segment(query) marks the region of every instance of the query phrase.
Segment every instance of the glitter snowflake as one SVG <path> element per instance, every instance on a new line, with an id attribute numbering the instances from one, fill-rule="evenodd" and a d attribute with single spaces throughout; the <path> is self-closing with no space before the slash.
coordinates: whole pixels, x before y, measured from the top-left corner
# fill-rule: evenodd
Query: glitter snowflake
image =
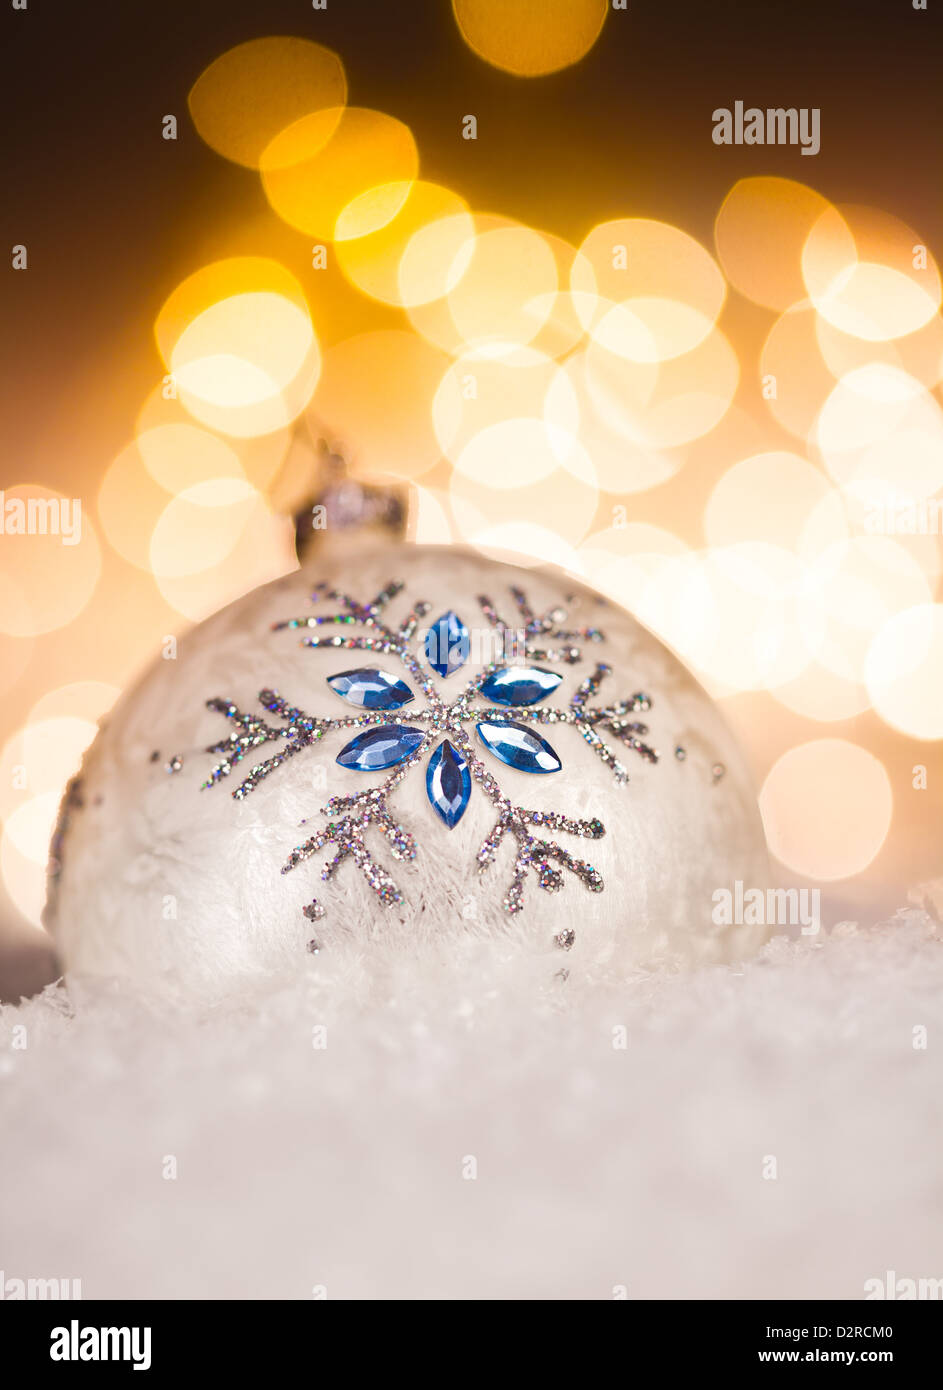
<path id="1" fill-rule="evenodd" d="M 393 858 L 412 861 L 416 852 L 414 837 L 394 817 L 389 805 L 396 788 L 428 756 L 426 783 L 430 803 L 449 829 L 463 816 L 475 781 L 494 806 L 498 818 L 476 855 L 480 874 L 491 865 L 508 836 L 515 846 L 514 872 L 502 904 L 509 914 L 520 912 L 529 870 L 549 893 L 562 889 L 566 870 L 593 892 L 603 891 L 603 880 L 595 868 L 544 835 L 550 830 L 593 840 L 606 834 L 602 823 L 514 805 L 475 750 L 466 725 L 473 723 L 483 748 L 496 759 L 522 771 L 541 775 L 561 770 L 562 762 L 537 726 L 573 725 L 619 782 L 627 780 L 627 771 L 601 733 L 609 733 L 642 758 L 657 763 L 659 754 L 644 741 L 649 729 L 633 717 L 651 707 L 643 692 L 607 706 L 589 704 L 611 668 L 599 662 L 563 709 L 542 703 L 563 680 L 559 674 L 528 662 L 572 665 L 582 659 L 580 643 L 604 640 L 598 629 L 566 630 L 566 612 L 559 608 L 535 615 L 521 590 L 511 589 L 519 615 L 517 627 L 506 625 L 486 596 L 478 599 L 498 653 L 453 697 L 443 687 L 469 659 L 468 629 L 455 613 L 446 613 L 426 630 L 423 643 L 416 634 L 431 605 L 417 604 L 397 629 L 382 622 L 383 610 L 404 586 L 393 582 L 367 604 L 320 584 L 312 595 L 312 603 L 335 602 L 343 611 L 275 623 L 274 630 L 342 628 L 344 632 L 303 638 L 306 647 L 368 653 L 397 660 L 425 698 L 424 708 L 410 709 L 416 692 L 397 674 L 372 666 L 343 671 L 326 679 L 333 692 L 362 712 L 334 718 L 309 715 L 267 688 L 258 697 L 268 716 L 244 712 L 230 701 L 215 697 L 207 706 L 227 717 L 235 731 L 206 751 L 222 757 L 202 786 L 215 787 L 262 745 L 278 744 L 277 751 L 254 766 L 231 795 L 242 800 L 283 764 L 336 730 L 363 730 L 336 755 L 339 765 L 366 772 L 392 769 L 381 783 L 348 795 L 332 797 L 320 810 L 328 822 L 292 850 L 281 872 L 288 873 L 330 845 L 334 850 L 320 874 L 327 883 L 350 859 L 386 907 L 403 901 L 398 886 L 367 843 L 371 829 L 387 839 Z M 324 916 L 324 906 L 315 898 L 302 911 L 312 921 Z M 564 948 L 572 944 L 572 931 L 556 938 Z"/>

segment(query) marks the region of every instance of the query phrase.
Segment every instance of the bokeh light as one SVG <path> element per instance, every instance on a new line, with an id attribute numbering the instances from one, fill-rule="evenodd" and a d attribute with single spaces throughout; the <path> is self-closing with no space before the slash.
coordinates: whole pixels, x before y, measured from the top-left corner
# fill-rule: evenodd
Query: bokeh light
<path id="1" fill-rule="evenodd" d="M 368 190 L 343 209 L 337 219 L 335 253 L 343 273 L 359 291 L 387 304 L 401 306 L 422 304 L 444 297 L 457 285 L 473 254 L 474 222 L 462 197 L 439 185 L 418 180 L 402 182 L 390 189 Z M 379 197 L 401 203 L 396 214 L 379 228 L 364 234 L 368 201 Z"/>
<path id="2" fill-rule="evenodd" d="M 210 147 L 229 160 L 257 169 L 263 150 L 279 132 L 307 114 L 327 107 L 339 113 L 346 101 L 347 85 L 343 65 L 336 54 L 319 44 L 297 37 L 266 37 L 241 44 L 218 57 L 204 71 L 189 93 L 188 104 L 197 132 Z"/>
<path id="3" fill-rule="evenodd" d="M 432 422 L 431 403 L 449 359 L 412 332 L 389 330 L 353 336 L 332 347 L 325 355 L 322 374 L 310 411 L 316 437 L 334 437 L 343 442 L 345 459 L 360 476 L 411 478 L 420 476 L 439 460 L 440 450 Z"/>
<path id="4" fill-rule="evenodd" d="M 724 199 L 715 222 L 715 243 L 719 260 L 727 278 L 740 293 L 764 307 L 784 311 L 806 295 L 801 269 L 803 249 L 812 229 L 831 204 L 816 191 L 794 180 L 768 176 L 754 176 L 738 180 Z"/>
<path id="5" fill-rule="evenodd" d="M 939 310 L 943 291 L 936 262 L 916 232 L 891 215 L 869 208 L 843 205 L 825 210 L 812 226 L 802 252 L 802 267 L 807 293 L 821 315 L 838 329 L 868 341 L 896 339 L 924 327 Z"/>
<path id="6" fill-rule="evenodd" d="M 886 723 L 909 737 L 924 740 L 943 739 L 943 604 L 925 604 L 910 608 L 891 617 L 876 634 L 867 654 L 864 671 L 866 685 L 875 710 Z"/>
<path id="7" fill-rule="evenodd" d="M 347 238 L 372 234 L 392 220 L 405 204 L 411 182 L 418 176 L 419 158 L 414 137 L 406 124 L 384 113 L 361 107 L 337 107 L 315 111 L 283 129 L 265 148 L 260 158 L 262 183 L 271 207 L 285 222 L 305 234 L 328 241 L 333 240 L 339 216 L 344 215 L 344 234 Z"/>
<path id="8" fill-rule="evenodd" d="M 494 66 L 519 76 L 534 77 L 557 71 L 578 62 L 590 49 L 599 37 L 608 9 L 608 0 L 452 0 L 453 12 L 463 38 L 477 55 Z"/>
<path id="9" fill-rule="evenodd" d="M 188 413 L 212 428 L 240 437 L 266 434 L 284 428 L 304 408 L 316 384 L 320 368 L 320 350 L 303 292 L 294 277 L 279 262 L 246 256 L 205 266 L 179 285 L 160 310 L 155 325 L 156 340 Z"/>
<path id="10" fill-rule="evenodd" d="M 101 553 L 95 529 L 82 498 L 72 498 L 39 484 L 28 483 L 6 488 L 0 496 L 3 509 L 3 530 L 0 558 L 0 631 L 10 637 L 27 638 L 59 629 L 73 621 L 87 605 L 95 589 L 101 570 Z"/>
<path id="11" fill-rule="evenodd" d="M 893 794 L 887 771 L 880 760 L 861 746 L 843 739 L 826 738 L 809 741 L 785 752 L 770 769 L 760 793 L 760 807 L 770 849 L 777 859 L 793 872 L 820 881 L 832 881 L 849 877 L 864 870 L 880 852 L 890 826 L 893 809 Z"/>
<path id="12" fill-rule="evenodd" d="M 692 352 L 711 332 L 726 298 L 726 283 L 715 261 L 701 244 L 676 226 L 646 218 L 612 220 L 595 227 L 580 246 L 572 265 L 571 282 L 575 306 L 586 327 L 607 349 L 636 361 L 658 362 Z"/>

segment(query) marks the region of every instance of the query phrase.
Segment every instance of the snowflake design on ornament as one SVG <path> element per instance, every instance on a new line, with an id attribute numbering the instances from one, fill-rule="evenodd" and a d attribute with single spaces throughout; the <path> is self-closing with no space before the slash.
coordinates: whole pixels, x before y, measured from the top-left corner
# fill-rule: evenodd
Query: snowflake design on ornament
<path id="1" fill-rule="evenodd" d="M 274 723 L 218 697 L 206 703 L 229 720 L 235 731 L 205 751 L 222 757 L 202 786 L 205 790 L 224 780 L 258 747 L 275 742 L 279 750 L 255 765 L 231 795 L 241 801 L 284 763 L 336 730 L 362 730 L 337 753 L 338 765 L 363 772 L 392 771 L 379 785 L 331 799 L 320 810 L 329 822 L 292 850 L 281 872 L 290 872 L 329 845 L 335 851 L 320 873 L 326 883 L 350 859 L 386 907 L 402 902 L 400 889 L 366 843 L 371 828 L 386 838 L 395 860 L 413 860 L 416 850 L 414 836 L 396 821 L 389 805 L 393 792 L 427 756 L 426 786 L 429 802 L 449 830 L 463 818 L 475 781 L 497 810 L 497 821 L 477 853 L 479 874 L 488 869 L 508 836 L 515 844 L 513 875 L 502 904 L 509 914 L 521 911 L 527 873 L 532 870 L 544 891 L 561 890 L 567 870 L 595 893 L 604 889 L 598 870 L 543 834 L 551 830 L 593 840 L 606 834 L 601 820 L 575 820 L 559 813 L 525 809 L 506 796 L 488 766 L 478 757 L 466 726 L 473 723 L 480 744 L 492 758 L 519 771 L 545 776 L 562 770 L 561 758 L 536 728 L 548 725 L 572 725 L 621 783 L 629 774 L 600 733 L 607 732 L 640 756 L 655 764 L 660 754 L 644 741 L 649 728 L 632 717 L 651 708 L 649 696 L 640 692 L 609 706 L 589 705 L 611 668 L 599 662 L 564 708 L 542 703 L 562 682 L 561 674 L 527 662 L 573 665 L 583 658 L 578 642 L 601 643 L 604 634 L 593 628 L 566 630 L 564 608 L 535 615 L 521 589 L 511 589 L 520 620 L 516 629 L 507 625 L 484 595 L 477 599 L 502 658 L 485 665 L 457 695 L 449 696 L 443 686 L 469 660 L 469 630 L 455 612 L 444 613 L 417 641 L 417 631 L 432 605 L 419 602 L 397 629 L 382 622 L 383 610 L 404 586 L 395 581 L 366 604 L 321 583 L 312 593 L 312 604 L 335 601 L 343 611 L 274 623 L 273 631 L 338 627 L 359 630 L 303 638 L 303 646 L 394 657 L 426 698 L 423 708 L 409 709 L 416 692 L 396 674 L 372 665 L 342 671 L 326 679 L 335 694 L 363 712 L 337 718 L 313 716 L 291 705 L 276 690 L 262 689 L 258 699 Z M 326 910 L 316 897 L 302 910 L 309 921 L 320 919 Z M 556 940 L 568 950 L 574 933 L 564 931 Z"/>

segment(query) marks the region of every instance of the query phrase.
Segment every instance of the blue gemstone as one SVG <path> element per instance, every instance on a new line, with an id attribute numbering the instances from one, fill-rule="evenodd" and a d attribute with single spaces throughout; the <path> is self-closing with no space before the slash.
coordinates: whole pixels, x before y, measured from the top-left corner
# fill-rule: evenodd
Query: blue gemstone
<path id="1" fill-rule="evenodd" d="M 371 710 L 389 710 L 399 708 L 415 699 L 413 693 L 405 683 L 393 675 L 375 668 L 359 668 L 328 677 L 327 682 L 334 691 L 352 704 Z"/>
<path id="2" fill-rule="evenodd" d="M 425 655 L 431 666 L 440 677 L 446 677 L 463 665 L 466 661 L 469 653 L 469 631 L 453 611 L 447 611 L 427 631 L 425 643 Z"/>
<path id="3" fill-rule="evenodd" d="M 536 703 L 554 691 L 563 679 L 559 674 L 539 668 L 509 667 L 496 671 L 485 682 L 481 688 L 483 697 L 495 704 L 506 706 L 528 706 Z"/>
<path id="4" fill-rule="evenodd" d="M 403 761 L 421 745 L 424 736 L 422 731 L 405 726 L 388 725 L 374 727 L 357 736 L 342 749 L 336 760 L 339 765 L 361 771 L 372 771 L 386 769 Z"/>
<path id="5" fill-rule="evenodd" d="M 454 828 L 466 810 L 471 792 L 471 777 L 466 759 L 454 747 L 449 740 L 444 740 L 435 750 L 428 763 L 426 777 L 426 789 L 431 804 L 448 828 Z"/>
<path id="6" fill-rule="evenodd" d="M 503 762 L 516 769 L 532 773 L 549 773 L 561 770 L 562 763 L 552 748 L 544 739 L 527 727 L 515 721 L 501 721 L 481 722 L 476 725 L 478 736 L 490 752 Z"/>

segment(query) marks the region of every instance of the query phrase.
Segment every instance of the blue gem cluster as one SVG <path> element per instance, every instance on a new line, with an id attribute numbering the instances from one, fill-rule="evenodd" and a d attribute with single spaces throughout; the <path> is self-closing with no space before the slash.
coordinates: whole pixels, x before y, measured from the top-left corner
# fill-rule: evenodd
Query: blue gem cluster
<path id="1" fill-rule="evenodd" d="M 477 854 L 479 873 L 489 868 L 506 839 L 514 845 L 513 877 L 502 902 L 507 913 L 520 912 L 528 872 L 550 893 L 562 888 L 566 870 L 596 893 L 604 888 L 598 871 L 546 836 L 552 830 L 596 840 L 606 833 L 601 822 L 528 809 L 510 800 L 476 749 L 465 726 L 473 722 L 479 748 L 515 772 L 543 775 L 562 771 L 560 755 L 537 729 L 550 725 L 572 725 L 620 783 L 629 775 L 603 734 L 607 733 L 647 761 L 657 763 L 658 753 L 647 741 L 648 727 L 634 717 L 650 708 L 651 700 L 642 691 L 609 705 L 590 705 L 610 668 L 598 662 L 563 708 L 546 704 L 564 678 L 548 664 L 576 665 L 582 658 L 582 643 L 601 643 L 604 635 L 595 628 L 566 629 L 563 608 L 535 614 L 522 591 L 511 589 L 517 609 L 517 626 L 507 625 L 486 596 L 478 601 L 500 656 L 477 670 L 461 690 L 448 695 L 449 682 L 470 662 L 470 631 L 460 616 L 449 610 L 418 633 L 431 605 L 418 603 L 396 628 L 383 621 L 384 609 L 404 586 L 393 582 L 367 604 L 320 584 L 311 597 L 316 606 L 331 599 L 341 610 L 275 623 L 274 631 L 317 631 L 302 644 L 320 650 L 335 648 L 399 661 L 402 675 L 371 662 L 327 677 L 329 689 L 358 713 L 335 717 L 312 716 L 290 705 L 274 690 L 263 690 L 258 698 L 277 724 L 217 697 L 207 705 L 227 718 L 234 732 L 206 750 L 220 756 L 203 787 L 216 786 L 259 746 L 275 743 L 277 751 L 252 767 L 232 795 L 241 800 L 286 761 L 337 729 L 355 733 L 335 756 L 340 767 L 362 773 L 389 773 L 379 784 L 330 799 L 321 810 L 328 822 L 293 849 L 281 871 L 287 874 L 322 849 L 334 848 L 320 875 L 328 883 L 342 864 L 351 860 L 386 907 L 403 901 L 400 890 L 367 841 L 367 831 L 384 836 L 395 859 L 409 861 L 417 853 L 413 835 L 395 820 L 389 800 L 405 776 L 424 759 L 427 799 L 438 818 L 451 831 L 462 821 L 476 783 L 495 809 L 497 820 Z M 316 898 L 303 909 L 309 921 L 324 916 L 324 906 Z M 568 950 L 574 938 L 571 930 L 556 940 Z"/>

